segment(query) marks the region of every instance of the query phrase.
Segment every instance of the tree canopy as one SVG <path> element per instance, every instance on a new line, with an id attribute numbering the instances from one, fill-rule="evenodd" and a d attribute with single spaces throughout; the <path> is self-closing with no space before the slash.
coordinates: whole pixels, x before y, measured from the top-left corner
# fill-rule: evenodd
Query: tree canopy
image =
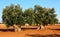
<path id="1" fill-rule="evenodd" d="M 10 6 L 6 6 L 3 10 L 3 14 L 2 17 L 3 23 L 4 23 L 8 26 L 10 26 L 14 24 L 19 25 L 25 25 L 27 23 L 30 25 L 39 25 L 37 24 L 42 25 L 55 24 L 59 23 L 58 22 L 58 19 L 56 17 L 57 15 L 55 13 L 55 9 L 53 8 L 45 8 L 38 5 L 35 5 L 34 8 L 30 8 L 26 9 L 23 11 L 19 4 L 17 5 L 11 4 Z"/>

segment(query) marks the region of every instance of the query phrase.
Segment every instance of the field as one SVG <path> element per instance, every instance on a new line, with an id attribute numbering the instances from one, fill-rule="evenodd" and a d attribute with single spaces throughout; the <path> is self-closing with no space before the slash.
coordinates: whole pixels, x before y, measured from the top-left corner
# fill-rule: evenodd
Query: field
<path id="1" fill-rule="evenodd" d="M 60 25 L 55 26 L 55 27 L 54 26 L 46 26 L 46 29 L 40 29 L 40 30 L 32 30 L 30 29 L 30 30 L 21 30 L 20 32 L 11 32 L 11 31 L 3 32 L 3 31 L 0 31 L 0 37 L 60 37 L 60 29 L 58 29 L 60 27 Z M 51 27 L 51 29 L 49 27 Z M 56 30 L 55 30 L 56 27 Z M 54 28 L 53 28 L 54 27 Z M 48 28 L 49 28 L 49 29 Z"/>
<path id="2" fill-rule="evenodd" d="M 60 36 L 60 31 L 56 30 L 24 30 L 26 31 L 14 32 L 0 32 L 0 37 L 25 37 L 34 36 L 38 36 L 36 37 L 40 36 L 53 35 L 54 37 L 57 36 L 57 35 Z M 54 36 L 54 35 L 55 35 L 56 36 Z"/>

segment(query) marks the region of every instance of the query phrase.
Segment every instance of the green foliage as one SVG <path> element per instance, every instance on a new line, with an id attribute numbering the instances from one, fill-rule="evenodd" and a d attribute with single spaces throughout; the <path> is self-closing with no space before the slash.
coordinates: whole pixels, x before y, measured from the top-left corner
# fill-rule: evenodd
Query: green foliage
<path id="1" fill-rule="evenodd" d="M 57 20 L 54 8 L 44 8 L 38 5 L 35 5 L 33 10 L 33 8 L 24 9 L 26 10 L 24 11 L 22 11 L 22 7 L 21 9 L 20 5 L 15 5 L 11 4 L 10 6 L 6 6 L 3 10 L 3 16 L 2 14 L 3 23 L 7 24 L 7 26 L 13 25 L 14 24 L 21 25 L 25 25 L 25 23 L 28 23 L 30 25 L 35 25 L 33 24 L 39 25 L 37 24 L 42 25 L 54 24 L 58 23 L 58 18 Z"/>
<path id="2" fill-rule="evenodd" d="M 3 23 L 7 24 L 8 25 L 10 26 L 14 24 L 21 24 L 21 22 L 23 22 L 24 21 L 22 16 L 22 8 L 20 8 L 20 5 L 13 5 L 12 3 L 10 6 L 7 6 L 3 9 L 3 15 L 2 15 Z M 22 20 L 23 20 L 23 21 Z M 22 24 L 23 24 L 23 23 Z"/>
<path id="3" fill-rule="evenodd" d="M 37 5 L 35 5 L 34 9 L 35 17 L 36 22 L 35 20 L 36 24 L 40 24 L 41 26 L 41 24 L 45 25 L 52 24 L 57 24 L 58 22 L 58 18 L 57 20 L 56 15 L 54 9 L 55 8 L 42 8 L 41 6 Z"/>
<path id="4" fill-rule="evenodd" d="M 32 8 L 28 8 L 30 9 L 26 9 L 24 12 L 25 22 L 31 25 L 32 24 L 34 24 L 34 13 Z"/>

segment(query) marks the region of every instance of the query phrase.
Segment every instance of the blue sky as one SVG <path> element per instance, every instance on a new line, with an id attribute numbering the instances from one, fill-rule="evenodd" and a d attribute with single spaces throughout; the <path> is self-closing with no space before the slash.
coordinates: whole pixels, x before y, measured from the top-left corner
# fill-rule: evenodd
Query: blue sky
<path id="1" fill-rule="evenodd" d="M 2 11 L 5 6 L 9 6 L 9 5 L 13 4 L 17 5 L 15 4 L 20 4 L 20 6 L 21 6 L 23 10 L 29 8 L 33 7 L 32 8 L 35 6 L 33 5 L 39 5 L 43 7 L 50 8 L 55 8 L 55 11 L 57 15 L 58 20 L 60 21 L 60 0 L 0 0 L 0 22 L 2 22 Z"/>

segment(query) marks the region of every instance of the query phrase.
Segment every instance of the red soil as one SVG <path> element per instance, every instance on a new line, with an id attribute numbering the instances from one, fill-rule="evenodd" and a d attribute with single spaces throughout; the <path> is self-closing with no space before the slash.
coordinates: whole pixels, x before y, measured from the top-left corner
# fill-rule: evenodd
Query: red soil
<path id="1" fill-rule="evenodd" d="M 26 35 L 39 35 L 37 34 L 42 35 L 51 35 L 55 34 L 60 35 L 60 30 L 51 30 L 53 27 L 54 29 L 59 27 L 60 27 L 60 26 L 55 27 L 57 26 L 47 26 L 45 27 L 46 29 L 34 30 L 24 30 L 26 31 L 23 30 L 19 32 L 4 32 L 0 31 L 0 37 L 29 37 Z M 51 29 L 50 30 L 50 28 L 51 28 Z"/>
<path id="2" fill-rule="evenodd" d="M 46 35 L 55 34 L 60 35 L 60 31 L 54 30 L 24 30 L 26 31 L 14 32 L 0 32 L 0 37 L 26 37 L 28 35 L 26 34 L 33 35 L 38 34 L 42 35 Z"/>

